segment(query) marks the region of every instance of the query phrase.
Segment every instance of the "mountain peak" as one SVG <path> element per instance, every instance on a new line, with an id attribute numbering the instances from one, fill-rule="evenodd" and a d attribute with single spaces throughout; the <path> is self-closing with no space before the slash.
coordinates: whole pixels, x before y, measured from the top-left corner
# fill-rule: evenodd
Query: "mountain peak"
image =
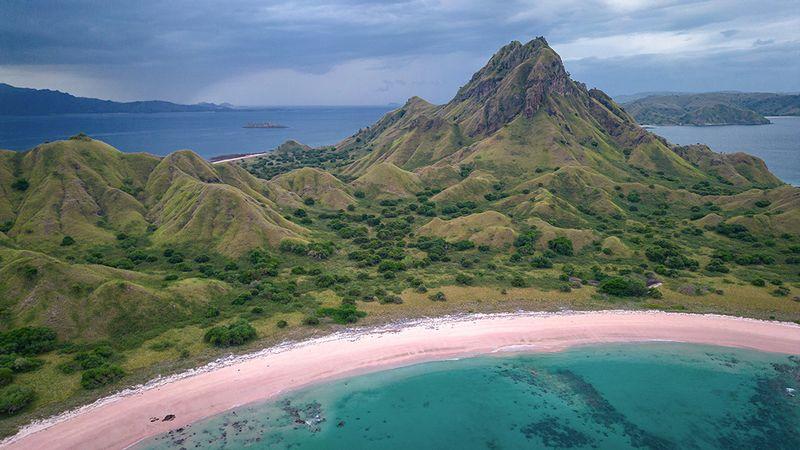
<path id="1" fill-rule="evenodd" d="M 460 89 L 450 104 L 455 109 L 472 113 L 479 111 L 479 119 L 468 132 L 472 136 L 479 134 L 491 133 L 521 113 L 530 118 L 544 105 L 551 94 L 564 95 L 576 93 L 578 88 L 566 71 L 560 58 L 543 37 L 538 37 L 523 45 L 518 40 L 507 44 L 495 53 L 486 65 L 473 75 L 469 82 Z M 465 103 L 469 104 L 467 108 L 457 107 Z"/>

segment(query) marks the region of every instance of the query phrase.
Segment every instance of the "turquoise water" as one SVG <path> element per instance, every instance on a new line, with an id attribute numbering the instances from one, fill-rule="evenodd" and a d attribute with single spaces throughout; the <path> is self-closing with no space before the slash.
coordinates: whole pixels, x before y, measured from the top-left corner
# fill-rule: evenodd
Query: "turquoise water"
<path id="1" fill-rule="evenodd" d="M 800 357 L 684 344 L 655 343 L 586 347 L 555 354 L 488 357 L 430 363 L 381 372 L 308 388 L 271 402 L 241 408 L 146 441 L 139 449 L 217 448 L 222 449 L 284 449 L 399 449 L 634 448 L 729 448 L 800 449 L 800 397 L 790 390 L 800 391 Z"/>
<path id="2" fill-rule="evenodd" d="M 771 124 L 754 126 L 712 126 L 706 127 L 684 126 L 653 126 L 651 131 L 666 138 L 670 142 L 681 145 L 704 143 L 719 152 L 744 152 L 762 158 L 773 173 L 784 182 L 800 187 L 800 117 L 770 117 Z"/>

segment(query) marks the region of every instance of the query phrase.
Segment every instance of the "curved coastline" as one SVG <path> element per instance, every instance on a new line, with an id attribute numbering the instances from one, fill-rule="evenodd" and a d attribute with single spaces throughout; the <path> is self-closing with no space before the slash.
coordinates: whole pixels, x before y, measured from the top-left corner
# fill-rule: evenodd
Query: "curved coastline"
<path id="1" fill-rule="evenodd" d="M 481 314 L 424 319 L 365 329 L 350 329 L 317 339 L 283 344 L 246 355 L 221 359 L 205 366 L 129 389 L 86 406 L 27 426 L 1 443 L 4 448 L 125 448 L 147 438 L 249 403 L 262 401 L 309 385 L 356 375 L 429 361 L 492 354 L 551 352 L 582 345 L 609 343 L 668 341 L 734 347 L 788 354 L 800 354 L 800 325 L 718 315 L 704 315 L 650 311 L 616 311 L 555 313 L 522 312 L 503 314 Z M 167 422 L 150 420 L 174 414 L 174 420 Z"/>

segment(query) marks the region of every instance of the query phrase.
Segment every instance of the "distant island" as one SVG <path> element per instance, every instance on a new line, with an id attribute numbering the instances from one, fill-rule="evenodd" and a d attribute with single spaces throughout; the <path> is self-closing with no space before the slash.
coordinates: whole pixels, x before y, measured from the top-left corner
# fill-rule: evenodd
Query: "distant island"
<path id="1" fill-rule="evenodd" d="M 249 123 L 243 126 L 243 128 L 266 128 L 270 129 L 275 128 L 288 128 L 287 126 L 275 123 L 269 122 L 264 122 L 262 123 Z"/>
<path id="2" fill-rule="evenodd" d="M 91 98 L 79 97 L 60 91 L 45 89 L 22 88 L 0 83 L 0 115 L 42 115 L 88 113 L 145 113 L 229 111 L 234 109 L 229 106 L 210 103 L 200 103 L 192 105 L 187 105 L 155 100 L 147 101 L 121 102 Z"/>
<path id="3" fill-rule="evenodd" d="M 765 116 L 789 116 L 800 115 L 800 95 L 796 94 L 721 92 L 712 93 L 657 93 L 641 96 L 633 95 L 621 97 L 623 106 L 640 124 L 657 125 L 684 125 L 701 126 L 724 125 L 756 125 L 771 123 Z"/>

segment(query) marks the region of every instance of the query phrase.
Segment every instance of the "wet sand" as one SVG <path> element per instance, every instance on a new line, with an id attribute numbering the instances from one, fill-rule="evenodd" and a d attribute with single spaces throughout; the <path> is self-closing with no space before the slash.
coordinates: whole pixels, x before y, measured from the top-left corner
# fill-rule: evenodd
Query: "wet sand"
<path id="1" fill-rule="evenodd" d="M 94 404 L 27 427 L 3 443 L 3 447 L 18 449 L 44 448 L 53 449 L 79 449 L 124 448 L 151 436 L 175 429 L 241 405 L 264 400 L 315 383 L 422 362 L 503 352 L 552 352 L 579 345 L 628 342 L 669 341 L 734 347 L 790 354 L 800 354 L 800 325 L 723 316 L 651 312 L 605 311 L 578 313 L 521 313 L 437 318 L 392 325 L 373 329 L 353 329 L 322 338 L 285 345 L 221 362 L 104 399 Z M 166 416 L 175 416 L 170 421 L 163 421 Z"/>

